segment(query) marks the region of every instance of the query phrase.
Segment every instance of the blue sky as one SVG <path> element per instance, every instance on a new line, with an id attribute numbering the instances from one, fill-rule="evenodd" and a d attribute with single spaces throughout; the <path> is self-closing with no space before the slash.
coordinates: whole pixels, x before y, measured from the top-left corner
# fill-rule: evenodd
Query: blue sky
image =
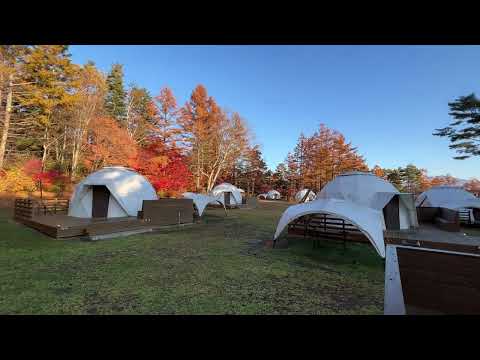
<path id="1" fill-rule="evenodd" d="M 312 134 L 321 122 L 343 133 L 359 150 L 366 159 L 369 166 L 396 167 L 412 163 L 428 170 L 430 175 L 451 174 L 460 178 L 480 177 L 480 158 L 461 161 L 451 159 L 454 153 L 448 149 L 448 140 L 430 135 L 434 129 L 449 124 L 448 103 L 459 96 L 474 92 L 480 95 L 480 46 L 71 46 L 70 51 L 75 62 L 80 64 L 92 59 L 102 71 L 108 71 L 113 63 L 118 62 L 124 65 L 126 84 L 132 83 L 147 88 L 154 96 L 165 84 L 172 88 L 179 104 L 183 105 L 196 85 L 202 83 L 222 107 L 239 112 L 247 121 L 263 151 L 266 162 L 273 170 L 293 148 L 300 133 Z"/>

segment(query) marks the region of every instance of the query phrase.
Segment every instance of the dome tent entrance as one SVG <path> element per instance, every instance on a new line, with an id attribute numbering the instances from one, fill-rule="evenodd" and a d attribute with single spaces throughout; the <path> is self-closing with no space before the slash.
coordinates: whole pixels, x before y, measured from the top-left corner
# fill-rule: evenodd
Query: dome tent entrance
<path id="1" fill-rule="evenodd" d="M 271 190 L 267 192 L 266 197 L 267 199 L 272 200 L 277 200 L 281 199 L 281 193 L 276 190 Z"/>
<path id="2" fill-rule="evenodd" d="M 295 196 L 295 201 L 297 202 L 301 202 L 302 200 L 306 195 L 309 190 L 308 196 L 305 200 L 305 202 L 311 201 L 315 199 L 316 198 L 316 194 L 312 191 L 308 189 L 301 189 L 303 190 L 298 191 Z"/>
<path id="3" fill-rule="evenodd" d="M 118 217 L 137 216 L 138 212 L 142 209 L 143 200 L 158 200 L 157 195 L 153 187 L 146 178 L 131 169 L 119 166 L 114 166 L 110 167 L 106 167 L 89 175 L 79 183 L 77 185 L 71 198 L 68 214 L 70 216 L 82 218 L 101 217 L 111 218 Z"/>
<path id="4" fill-rule="evenodd" d="M 318 195 L 316 199 L 307 203 L 290 206 L 282 215 L 277 226 L 274 238 L 276 240 L 288 224 L 304 215 L 315 214 L 327 214 L 348 221 L 358 228 L 372 244 L 381 257 L 385 257 L 385 246 L 383 232 L 387 225 L 403 229 L 418 225 L 412 194 L 400 194 L 392 184 L 370 173 L 356 172 L 350 172 L 338 176 L 327 184 Z M 390 209 L 392 201 L 398 198 L 396 215 L 384 210 Z"/>
<path id="5" fill-rule="evenodd" d="M 480 199 L 476 197 L 471 193 L 458 186 L 436 186 L 420 194 L 415 201 L 416 207 L 441 207 L 453 210 L 470 210 L 469 214 L 473 222 L 480 220 L 480 215 L 474 216 L 474 208 L 478 215 L 480 208 Z"/>
<path id="6" fill-rule="evenodd" d="M 242 205 L 242 194 L 244 191 L 229 183 L 222 183 L 212 188 L 211 195 L 215 197 L 217 200 L 221 201 L 223 205 L 231 205 L 225 203 L 225 193 L 230 194 L 230 202 L 233 201 L 234 205 Z"/>

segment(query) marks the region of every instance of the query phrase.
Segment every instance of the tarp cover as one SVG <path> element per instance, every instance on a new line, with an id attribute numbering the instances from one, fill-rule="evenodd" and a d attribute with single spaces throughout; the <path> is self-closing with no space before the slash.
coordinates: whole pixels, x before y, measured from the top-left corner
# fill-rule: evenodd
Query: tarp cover
<path id="1" fill-rule="evenodd" d="M 236 205 L 241 205 L 242 203 L 242 194 L 240 194 L 244 191 L 240 189 L 233 185 L 229 183 L 221 183 L 213 188 L 210 194 L 219 200 L 223 203 L 224 201 L 224 195 L 222 195 L 226 192 L 230 192 Z"/>
<path id="2" fill-rule="evenodd" d="M 295 198 L 296 202 L 300 202 L 305 196 L 307 192 L 310 189 L 302 189 L 296 193 Z M 316 198 L 316 194 L 312 191 L 310 191 L 306 200 L 304 201 L 306 202 L 314 200 Z"/>
<path id="3" fill-rule="evenodd" d="M 185 192 L 187 193 L 183 193 L 183 197 L 188 199 L 192 199 L 199 213 L 199 216 L 202 216 L 203 213 L 208 204 L 214 204 L 219 203 L 223 206 L 225 207 L 225 204 L 223 203 L 223 199 L 217 199 L 216 197 L 208 195 L 203 194 L 199 194 L 190 192 Z"/>
<path id="4" fill-rule="evenodd" d="M 317 196 L 316 199 L 307 203 L 290 206 L 283 214 L 277 226 L 274 239 L 276 239 L 290 222 L 301 216 L 316 213 L 323 213 L 335 216 L 351 222 L 369 239 L 381 257 L 385 257 L 385 247 L 383 233 L 385 229 L 385 222 L 383 214 L 383 208 L 398 191 L 392 184 L 370 173 L 358 172 L 350 172 L 338 176 L 327 184 Z"/>
<path id="5" fill-rule="evenodd" d="M 142 209 L 143 200 L 157 200 L 158 198 L 154 189 L 147 179 L 133 170 L 119 166 L 106 167 L 89 175 L 77 185 L 70 201 L 69 216 L 88 218 L 92 217 L 92 185 L 103 185 L 107 187 L 110 193 L 108 217 L 137 216 L 138 211 Z"/>

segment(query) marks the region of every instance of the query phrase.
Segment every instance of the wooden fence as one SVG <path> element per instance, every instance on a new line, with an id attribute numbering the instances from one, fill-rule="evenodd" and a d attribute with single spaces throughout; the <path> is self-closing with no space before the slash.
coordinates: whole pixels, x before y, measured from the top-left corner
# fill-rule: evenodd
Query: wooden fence
<path id="1" fill-rule="evenodd" d="M 18 220 L 29 220 L 36 216 L 42 215 L 46 215 L 67 214 L 69 206 L 69 199 L 58 199 L 38 200 L 26 198 L 18 198 L 15 199 L 14 212 L 14 218 Z"/>
<path id="2" fill-rule="evenodd" d="M 288 233 L 313 237 L 313 246 L 316 247 L 320 239 L 326 239 L 339 240 L 344 242 L 344 246 L 346 241 L 365 242 L 370 242 L 361 231 L 353 224 L 340 218 L 333 217 L 327 214 L 313 214 L 303 216 L 295 220 L 288 225 Z"/>

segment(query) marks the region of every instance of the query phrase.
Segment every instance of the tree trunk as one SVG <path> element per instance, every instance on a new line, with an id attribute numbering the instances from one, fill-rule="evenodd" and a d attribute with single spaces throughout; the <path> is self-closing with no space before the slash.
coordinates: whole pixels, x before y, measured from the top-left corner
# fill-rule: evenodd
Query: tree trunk
<path id="1" fill-rule="evenodd" d="M 46 128 L 45 131 L 43 148 L 42 163 L 42 171 L 46 170 L 45 169 L 45 163 L 47 158 L 48 148 L 48 128 Z"/>
<path id="2" fill-rule="evenodd" d="M 4 124 L 2 135 L 0 142 L 0 169 L 3 169 L 4 163 L 5 154 L 6 146 L 10 124 L 11 109 L 13 92 L 12 87 L 13 74 L 10 74 L 9 79 L 7 94 L 6 105 L 5 109 Z M 0 103 L 1 105 L 1 100 Z"/>

